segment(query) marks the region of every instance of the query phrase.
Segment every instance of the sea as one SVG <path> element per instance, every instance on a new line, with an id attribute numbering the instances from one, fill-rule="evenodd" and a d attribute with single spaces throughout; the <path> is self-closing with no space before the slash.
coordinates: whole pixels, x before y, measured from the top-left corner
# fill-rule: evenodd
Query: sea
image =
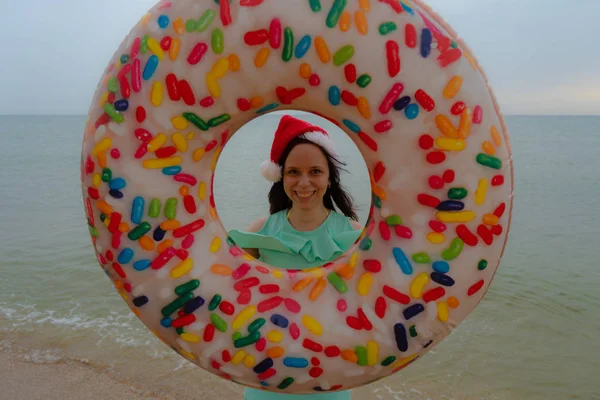
<path id="1" fill-rule="evenodd" d="M 386 400 L 441 399 L 539 400 L 546 399 L 600 399 L 600 252 L 600 172 L 600 116 L 506 116 L 506 120 L 513 147 L 515 175 L 515 196 L 513 221 L 504 257 L 488 293 L 477 309 L 442 343 L 421 359 L 394 376 L 357 390 L 353 398 Z M 151 389 L 167 398 L 198 399 L 197 394 L 226 383 L 183 359 L 152 335 L 127 307 L 97 263 L 86 225 L 80 185 L 80 152 L 86 116 L 21 115 L 0 117 L 0 223 L 0 351 L 33 363 L 81 363 L 139 387 Z M 226 147 L 217 167 L 215 190 L 216 207 L 226 229 L 243 228 L 259 216 L 266 215 L 268 183 L 259 176 L 259 163 L 266 158 L 278 117 L 271 114 L 255 120 L 240 130 Z M 368 175 L 360 154 L 343 132 L 334 132 L 334 138 L 347 165 L 341 180 L 354 199 L 362 223 L 366 220 L 370 204 Z M 311 114 L 305 118 L 334 131 L 333 126 Z"/>

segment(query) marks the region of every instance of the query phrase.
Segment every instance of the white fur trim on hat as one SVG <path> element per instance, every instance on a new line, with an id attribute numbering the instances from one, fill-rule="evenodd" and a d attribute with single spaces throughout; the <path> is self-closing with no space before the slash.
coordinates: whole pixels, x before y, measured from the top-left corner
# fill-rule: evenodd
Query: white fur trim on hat
<path id="1" fill-rule="evenodd" d="M 266 160 L 261 163 L 260 168 L 261 173 L 264 178 L 271 182 L 278 182 L 282 178 L 281 167 L 277 164 L 272 161 Z"/>
<path id="2" fill-rule="evenodd" d="M 335 156 L 337 155 L 336 149 L 333 141 L 329 137 L 329 136 L 319 131 L 313 132 L 308 132 L 303 135 L 306 139 L 315 144 L 321 147 L 327 151 L 330 155 Z"/>

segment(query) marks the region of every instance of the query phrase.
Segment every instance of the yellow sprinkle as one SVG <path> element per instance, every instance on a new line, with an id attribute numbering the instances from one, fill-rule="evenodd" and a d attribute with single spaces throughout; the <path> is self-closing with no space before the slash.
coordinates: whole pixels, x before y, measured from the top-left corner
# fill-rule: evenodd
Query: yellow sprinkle
<path id="1" fill-rule="evenodd" d="M 239 350 L 232 358 L 231 360 L 231 364 L 236 365 L 243 361 L 246 356 L 245 352 L 243 350 Z"/>
<path id="2" fill-rule="evenodd" d="M 167 141 L 167 137 L 165 134 L 161 133 L 157 135 L 148 143 L 147 150 L 150 152 L 155 152 L 163 146 Z"/>
<path id="3" fill-rule="evenodd" d="M 251 254 L 245 253 L 244 252 L 243 259 L 249 261 L 255 260 L 255 258 L 250 255 Z"/>
<path id="4" fill-rule="evenodd" d="M 218 159 L 219 155 L 220 157 L 221 148 L 219 148 L 214 152 L 213 157 L 211 164 L 211 171 L 213 171 L 215 170 Z"/>
<path id="5" fill-rule="evenodd" d="M 359 279 L 357 286 L 357 290 L 360 296 L 365 296 L 369 294 L 371 286 L 373 282 L 373 275 L 369 272 L 364 272 Z"/>
<path id="6" fill-rule="evenodd" d="M 107 167 L 107 161 L 106 152 L 102 152 L 97 154 L 97 157 L 99 165 L 103 169 Z"/>
<path id="7" fill-rule="evenodd" d="M 378 356 L 378 345 L 376 342 L 372 341 L 368 341 L 367 346 L 367 362 L 369 366 L 374 366 L 377 364 Z"/>
<path id="8" fill-rule="evenodd" d="M 253 108 L 261 108 L 264 103 L 264 99 L 260 96 L 254 96 L 250 101 L 252 109 Z"/>
<path id="9" fill-rule="evenodd" d="M 491 136 L 493 141 L 496 146 L 500 146 L 502 143 L 501 137 L 497 130 L 495 126 L 492 125 L 490 131 Z"/>
<path id="10" fill-rule="evenodd" d="M 302 78 L 307 79 L 312 75 L 312 70 L 309 64 L 306 63 L 302 63 L 299 70 L 299 74 Z"/>
<path id="11" fill-rule="evenodd" d="M 435 121 L 438 128 L 444 135 L 450 138 L 454 139 L 458 139 L 459 135 L 457 129 L 453 125 L 451 121 L 444 115 L 440 114 L 435 117 Z"/>
<path id="12" fill-rule="evenodd" d="M 305 278 L 304 278 L 298 282 L 293 286 L 293 290 L 296 292 L 302 291 L 304 289 L 315 279 L 311 277 L 307 277 Z"/>
<path id="13" fill-rule="evenodd" d="M 190 272 L 193 266 L 192 258 L 188 258 L 172 269 L 170 273 L 171 278 L 176 279 L 177 279 L 185 275 Z"/>
<path id="14" fill-rule="evenodd" d="M 205 153 L 205 149 L 203 148 L 199 148 L 195 150 L 193 154 L 193 159 L 195 162 L 199 162 L 204 157 Z"/>
<path id="15" fill-rule="evenodd" d="M 315 38 L 315 45 L 318 57 L 322 63 L 328 63 L 331 59 L 331 55 L 328 47 L 323 37 L 319 36 Z"/>
<path id="16" fill-rule="evenodd" d="M 240 60 L 238 56 L 236 54 L 232 54 L 228 57 L 229 63 L 229 69 L 234 72 L 239 71 L 241 68 Z"/>
<path id="17" fill-rule="evenodd" d="M 318 299 L 318 298 L 322 293 L 326 286 L 327 282 L 324 278 L 319 278 L 318 280 L 311 290 L 310 294 L 309 295 L 309 300 L 313 301 L 313 302 Z"/>
<path id="18" fill-rule="evenodd" d="M 495 147 L 493 146 L 491 142 L 487 141 L 484 141 L 482 144 L 482 148 L 484 151 L 486 153 L 490 155 L 495 155 L 496 151 Z"/>
<path id="19" fill-rule="evenodd" d="M 463 151 L 466 147 L 466 141 L 459 139 L 453 139 L 445 137 L 440 137 L 436 138 L 436 147 L 441 150 L 450 151 Z"/>
<path id="20" fill-rule="evenodd" d="M 359 0 L 359 7 L 366 12 L 368 12 L 370 9 L 370 1 L 368 0 Z"/>
<path id="21" fill-rule="evenodd" d="M 473 69 L 477 70 L 479 69 L 476 62 L 472 56 L 467 52 L 463 50 L 463 54 L 464 56 L 468 61 L 471 65 Z"/>
<path id="22" fill-rule="evenodd" d="M 171 138 L 172 142 L 174 143 L 176 147 L 179 152 L 185 152 L 187 149 L 187 142 L 184 136 L 180 133 L 174 133 Z"/>
<path id="23" fill-rule="evenodd" d="M 151 91 L 151 102 L 154 106 L 158 107 L 162 104 L 163 96 L 163 86 L 161 82 L 156 80 L 153 84 Z"/>
<path id="24" fill-rule="evenodd" d="M 207 73 L 206 78 L 206 83 L 209 91 L 212 96 L 216 98 L 219 98 L 221 93 L 220 88 L 220 87 L 215 76 L 211 73 Z"/>
<path id="25" fill-rule="evenodd" d="M 222 58 L 212 66 L 212 74 L 218 79 L 222 78 L 228 72 L 230 63 L 228 58 Z"/>
<path id="26" fill-rule="evenodd" d="M 104 225 L 107 227 L 109 227 L 110 223 L 110 218 L 105 218 L 104 221 Z"/>
<path id="27" fill-rule="evenodd" d="M 139 239 L 139 243 L 141 247 L 145 250 L 150 251 L 154 250 L 155 246 L 155 244 L 153 240 L 147 236 L 143 236 Z"/>
<path id="28" fill-rule="evenodd" d="M 436 212 L 436 218 L 440 221 L 446 223 L 462 223 L 469 222 L 476 218 L 476 214 L 472 211 L 447 212 L 443 211 L 444 212 Z"/>
<path id="29" fill-rule="evenodd" d="M 483 205 L 485 201 L 487 193 L 488 186 L 488 182 L 487 179 L 483 178 L 479 181 L 478 188 L 476 189 L 475 196 L 475 203 L 478 205 Z"/>
<path id="30" fill-rule="evenodd" d="M 470 108 L 465 108 L 461 114 L 461 118 L 460 120 L 458 134 L 460 139 L 466 139 L 468 136 L 470 132 L 472 117 L 472 112 Z"/>
<path id="31" fill-rule="evenodd" d="M 128 294 L 124 291 L 121 291 L 119 292 L 123 299 L 127 302 L 129 298 Z"/>
<path id="32" fill-rule="evenodd" d="M 232 328 L 236 330 L 240 329 L 247 321 L 255 315 L 257 311 L 256 306 L 252 305 L 247 307 L 238 313 L 232 322 Z"/>
<path id="33" fill-rule="evenodd" d="M 424 287 L 428 284 L 430 279 L 427 273 L 423 272 L 413 279 L 410 286 L 410 296 L 416 299 L 421 298 Z"/>
<path id="34" fill-rule="evenodd" d="M 447 99 L 451 99 L 456 96 L 456 95 L 459 91 L 462 85 L 463 80 L 461 76 L 453 76 L 447 84 L 443 92 L 443 97 Z"/>
<path id="35" fill-rule="evenodd" d="M 96 188 L 100 187 L 100 186 L 102 183 L 101 175 L 97 173 L 93 175 L 93 186 Z"/>
<path id="36" fill-rule="evenodd" d="M 187 342 L 193 343 L 197 343 L 200 342 L 200 337 L 197 335 L 189 333 L 183 332 L 180 336 L 181 339 Z"/>
<path id="37" fill-rule="evenodd" d="M 251 355 L 249 355 L 245 358 L 244 363 L 248 368 L 250 368 L 254 367 L 255 363 L 255 358 Z"/>
<path id="38" fill-rule="evenodd" d="M 276 346 L 272 348 L 270 348 L 267 352 L 267 356 L 271 358 L 278 358 L 284 355 L 285 354 L 285 350 L 281 347 L 280 346 Z"/>
<path id="39" fill-rule="evenodd" d="M 181 223 L 177 220 L 166 220 L 160 224 L 160 228 L 165 231 L 175 230 L 181 226 Z"/>
<path id="40" fill-rule="evenodd" d="M 391 364 L 390 368 L 393 370 L 394 370 L 407 364 L 418 356 L 418 354 L 415 354 L 406 358 L 400 359 Z"/>
<path id="41" fill-rule="evenodd" d="M 313 268 L 304 270 L 305 272 L 309 273 L 313 276 L 317 278 L 323 277 L 325 274 L 324 269 L 319 267 L 315 267 L 317 268 Z"/>
<path id="42" fill-rule="evenodd" d="M 142 162 L 143 167 L 147 169 L 162 169 L 168 167 L 176 166 L 182 163 L 181 157 L 169 157 L 171 158 L 157 159 L 147 159 Z"/>
<path id="43" fill-rule="evenodd" d="M 267 61 L 270 54 L 270 50 L 267 46 L 258 52 L 254 60 L 254 65 L 258 68 L 260 68 L 264 66 Z"/>
<path id="44" fill-rule="evenodd" d="M 101 108 L 105 105 L 108 100 L 109 93 L 108 92 L 104 92 L 102 96 L 100 97 L 99 101 L 99 105 Z"/>
<path id="45" fill-rule="evenodd" d="M 211 267 L 211 272 L 218 275 L 229 276 L 232 274 L 232 269 L 229 267 L 225 265 L 221 264 L 213 264 Z"/>
<path id="46" fill-rule="evenodd" d="M 277 343 L 281 342 L 283 338 L 283 334 L 281 332 L 274 330 L 267 332 L 267 339 L 271 342 Z"/>
<path id="47" fill-rule="evenodd" d="M 441 233 L 435 232 L 431 232 L 427 234 L 427 238 L 430 243 L 435 244 L 440 244 L 444 242 L 445 240 L 445 236 Z"/>
<path id="48" fill-rule="evenodd" d="M 321 336 L 323 332 L 322 326 L 313 318 L 307 315 L 303 315 L 302 318 L 302 322 L 305 327 L 312 333 L 318 336 Z"/>
<path id="49" fill-rule="evenodd" d="M 351 21 L 351 16 L 350 12 L 346 11 L 344 11 L 341 16 L 339 22 L 339 26 L 341 31 L 344 32 L 348 31 L 350 27 Z"/>
<path id="50" fill-rule="evenodd" d="M 180 50 L 181 44 L 180 40 L 177 38 L 173 38 L 171 44 L 169 51 L 169 56 L 172 61 L 176 61 Z"/>
<path id="51" fill-rule="evenodd" d="M 182 35 L 184 32 L 185 34 L 185 27 L 184 23 L 180 17 L 178 17 L 173 23 L 173 27 L 176 33 L 180 35 Z"/>
<path id="52" fill-rule="evenodd" d="M 189 140 L 193 140 L 195 136 L 195 133 L 193 132 L 189 132 L 187 135 L 187 139 Z"/>
<path id="53" fill-rule="evenodd" d="M 177 117 L 172 118 L 171 122 L 172 122 L 173 127 L 178 130 L 183 130 L 187 128 L 188 126 L 188 122 L 184 117 L 180 116 L 175 116 Z"/>
<path id="54" fill-rule="evenodd" d="M 113 210 L 113 209 L 109 204 L 102 200 L 101 200 L 96 203 L 96 207 L 104 214 L 108 216 L 108 215 L 112 214 Z"/>
<path id="55" fill-rule="evenodd" d="M 440 321 L 445 322 L 448 320 L 449 314 L 448 306 L 446 302 L 438 302 L 437 305 L 437 316 Z"/>
<path id="56" fill-rule="evenodd" d="M 209 248 L 211 253 L 216 253 L 220 249 L 222 241 L 221 240 L 219 237 L 215 237 L 211 243 Z"/>
<path id="57" fill-rule="evenodd" d="M 111 148 L 112 144 L 112 142 L 111 138 L 107 137 L 103 138 L 99 143 L 97 143 L 92 152 L 92 156 L 97 156 L 98 153 L 102 153 L 106 151 Z"/>
<path id="58" fill-rule="evenodd" d="M 147 25 L 151 18 L 151 14 L 150 13 L 146 13 L 142 18 L 140 21 L 141 24 L 145 26 L 146 25 Z"/>
<path id="59" fill-rule="evenodd" d="M 279 279 L 283 278 L 284 275 L 282 271 L 278 269 L 273 269 L 271 272 L 274 278 Z"/>
<path id="60" fill-rule="evenodd" d="M 488 225 L 497 225 L 499 221 L 499 219 L 496 215 L 492 214 L 485 214 L 482 218 L 482 220 L 483 224 Z"/>
<path id="61" fill-rule="evenodd" d="M 198 189 L 198 198 L 202 201 L 204 201 L 206 197 L 206 184 L 205 182 L 201 182 Z"/>
<path id="62" fill-rule="evenodd" d="M 161 62 L 164 58 L 164 52 L 160 46 L 160 45 L 154 38 L 150 37 L 148 37 L 146 42 L 149 50 L 158 57 L 158 58 Z"/>
<path id="63" fill-rule="evenodd" d="M 359 32 L 363 35 L 366 35 L 368 32 L 368 24 L 366 16 L 366 13 L 362 10 L 358 10 L 354 15 L 355 23 Z"/>
<path id="64" fill-rule="evenodd" d="M 368 119 L 372 118 L 371 117 L 371 113 L 370 106 L 366 97 L 359 97 L 358 100 L 358 105 L 357 105 L 359 112 L 363 118 Z"/>
<path id="65" fill-rule="evenodd" d="M 349 262 L 349 266 L 352 267 L 352 268 L 356 266 L 356 264 L 358 257 L 358 252 L 354 252 L 351 257 Z"/>

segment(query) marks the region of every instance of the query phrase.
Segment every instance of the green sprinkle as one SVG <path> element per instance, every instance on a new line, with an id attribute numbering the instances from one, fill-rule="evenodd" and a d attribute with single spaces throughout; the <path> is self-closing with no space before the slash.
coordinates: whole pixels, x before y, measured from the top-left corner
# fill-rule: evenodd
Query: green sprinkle
<path id="1" fill-rule="evenodd" d="M 451 243 L 448 249 L 447 249 L 442 252 L 442 258 L 447 261 L 455 259 L 462 251 L 464 246 L 464 242 L 459 238 L 455 238 Z"/>
<path id="2" fill-rule="evenodd" d="M 279 389 L 285 389 L 291 385 L 294 381 L 294 378 L 290 377 L 286 377 L 277 387 Z"/>
<path id="3" fill-rule="evenodd" d="M 452 40 L 451 47 L 453 48 L 457 48 L 458 46 L 457 42 L 454 40 Z"/>
<path id="4" fill-rule="evenodd" d="M 486 269 L 488 265 L 488 264 L 487 260 L 483 259 L 479 261 L 478 266 L 478 270 L 482 271 Z"/>
<path id="5" fill-rule="evenodd" d="M 224 36 L 222 30 L 219 28 L 217 28 L 212 31 L 212 36 L 211 41 L 212 49 L 215 54 L 220 54 L 223 52 L 224 48 Z"/>
<path id="6" fill-rule="evenodd" d="M 284 47 L 283 51 L 282 56 L 283 61 L 287 62 L 291 60 L 293 52 L 294 42 L 294 37 L 292 29 L 288 27 L 287 26 L 284 30 Z"/>
<path id="7" fill-rule="evenodd" d="M 205 131 L 209 131 L 209 126 L 205 121 L 195 114 L 193 113 L 185 112 L 184 114 L 183 112 L 183 117 L 194 125 L 201 130 Z"/>
<path id="8" fill-rule="evenodd" d="M 188 19 L 185 24 L 185 26 L 186 32 L 190 33 L 195 31 L 196 29 L 196 21 L 193 19 Z"/>
<path id="9" fill-rule="evenodd" d="M 260 338 L 260 332 L 256 331 L 245 337 L 240 338 L 234 341 L 234 347 L 236 348 L 240 348 L 248 346 L 257 342 Z"/>
<path id="10" fill-rule="evenodd" d="M 357 79 L 357 83 L 361 88 L 365 88 L 366 87 L 370 84 L 372 80 L 371 76 L 367 74 L 363 74 Z"/>
<path id="11" fill-rule="evenodd" d="M 173 220 L 176 218 L 177 210 L 178 199 L 176 198 L 169 198 L 166 203 L 164 213 L 165 217 L 169 219 L 169 220 Z"/>
<path id="12" fill-rule="evenodd" d="M 118 82 L 116 77 L 111 77 L 113 78 L 110 78 L 107 84 L 108 91 L 111 92 L 116 93 L 118 90 Z"/>
<path id="13" fill-rule="evenodd" d="M 197 32 L 204 32 L 209 26 L 212 22 L 216 15 L 215 11 L 211 9 L 207 9 L 196 23 L 195 28 Z"/>
<path id="14" fill-rule="evenodd" d="M 376 195 L 373 195 L 373 202 L 376 208 L 381 208 L 382 204 L 382 202 L 380 198 Z"/>
<path id="15" fill-rule="evenodd" d="M 451 199 L 459 200 L 463 199 L 467 197 L 468 193 L 467 189 L 459 187 L 460 188 L 451 188 L 448 192 L 448 198 Z"/>
<path id="16" fill-rule="evenodd" d="M 100 219 L 103 223 L 105 221 L 106 217 L 106 215 L 102 213 L 101 215 L 100 213 Z"/>
<path id="17" fill-rule="evenodd" d="M 222 298 L 219 294 L 215 294 L 211 300 L 208 307 L 209 311 L 214 311 L 219 305 L 222 299 Z"/>
<path id="18" fill-rule="evenodd" d="M 498 169 L 498 170 L 502 168 L 502 161 L 499 159 L 495 157 L 486 154 L 480 153 L 479 153 L 476 158 L 477 163 L 494 169 Z"/>
<path id="19" fill-rule="evenodd" d="M 231 116 L 228 114 L 222 114 L 217 117 L 213 118 L 208 121 L 208 125 L 211 127 L 215 127 L 220 125 L 230 120 Z"/>
<path id="20" fill-rule="evenodd" d="M 151 225 L 147 222 L 143 222 L 140 224 L 131 231 L 128 234 L 128 238 L 133 241 L 137 240 L 147 233 L 151 230 Z"/>
<path id="21" fill-rule="evenodd" d="M 160 214 L 161 206 L 161 201 L 155 198 L 151 200 L 151 201 L 149 209 L 149 213 L 148 215 L 153 218 L 157 218 Z"/>
<path id="22" fill-rule="evenodd" d="M 231 247 L 235 246 L 236 244 L 232 238 L 228 236 L 226 240 L 226 243 Z"/>
<path id="23" fill-rule="evenodd" d="M 200 284 L 200 280 L 194 279 L 184 284 L 180 285 L 175 288 L 175 293 L 180 296 L 184 294 L 192 291 L 198 288 Z"/>
<path id="24" fill-rule="evenodd" d="M 334 65 L 339 66 L 345 63 L 353 57 L 354 53 L 355 50 L 353 45 L 346 45 L 337 50 L 333 57 L 333 59 Z"/>
<path id="25" fill-rule="evenodd" d="M 347 292 L 348 288 L 345 282 L 341 279 L 337 273 L 333 272 L 328 275 L 328 280 L 334 287 L 338 292 L 343 294 Z"/>
<path id="26" fill-rule="evenodd" d="M 232 339 L 234 342 L 239 339 L 243 337 L 242 336 L 241 332 L 237 331 L 235 331 L 232 336 Z"/>
<path id="27" fill-rule="evenodd" d="M 360 250 L 368 250 L 370 249 L 372 245 L 372 241 L 371 239 L 367 237 L 360 241 L 359 246 Z"/>
<path id="28" fill-rule="evenodd" d="M 121 64 L 126 64 L 129 60 L 129 55 L 125 54 L 123 54 L 122 56 L 121 54 L 120 60 Z"/>
<path id="29" fill-rule="evenodd" d="M 321 11 L 321 5 L 320 0 L 309 0 L 309 4 L 313 12 L 317 12 Z"/>
<path id="30" fill-rule="evenodd" d="M 366 366 L 367 364 L 367 350 L 366 348 L 361 346 L 356 346 L 355 351 L 358 357 L 358 365 L 362 366 Z"/>
<path id="31" fill-rule="evenodd" d="M 345 7 L 347 4 L 347 0 L 335 0 L 328 14 L 326 21 L 326 25 L 330 28 L 334 28 L 337 24 L 343 12 Z"/>
<path id="32" fill-rule="evenodd" d="M 116 110 L 113 105 L 107 102 L 103 107 L 104 111 L 110 116 L 112 120 L 118 123 L 120 123 L 124 122 L 124 116 L 117 111 Z"/>
<path id="33" fill-rule="evenodd" d="M 413 254 L 412 258 L 414 262 L 422 264 L 428 264 L 432 261 L 431 260 L 427 253 L 421 252 L 419 253 L 417 253 Z"/>
<path id="34" fill-rule="evenodd" d="M 91 236 L 98 238 L 99 236 L 98 230 L 94 227 L 90 225 L 89 226 L 89 231 Z"/>
<path id="35" fill-rule="evenodd" d="M 416 331 L 416 327 L 417 326 L 413 325 L 409 328 L 410 336 L 413 337 L 417 337 L 418 335 Z"/>
<path id="36" fill-rule="evenodd" d="M 112 179 L 112 172 L 110 169 L 106 168 L 102 170 L 102 181 L 105 182 L 110 182 Z"/>
<path id="37" fill-rule="evenodd" d="M 397 27 L 396 23 L 392 22 L 386 22 L 379 25 L 379 31 L 381 35 L 386 35 L 391 32 L 395 31 L 397 28 Z"/>
<path id="38" fill-rule="evenodd" d="M 226 332 L 227 328 L 227 324 L 220 316 L 215 313 L 211 313 L 210 317 L 212 322 L 216 329 L 220 331 L 221 332 Z"/>
<path id="39" fill-rule="evenodd" d="M 169 304 L 162 309 L 161 312 L 163 316 L 167 317 L 174 313 L 177 309 L 181 308 L 186 303 L 194 298 L 194 294 L 191 292 L 189 292 L 179 297 Z"/>
<path id="40" fill-rule="evenodd" d="M 266 320 L 263 318 L 259 318 L 255 320 L 248 326 L 248 331 L 249 333 L 253 333 L 257 331 L 265 324 Z"/>
<path id="41" fill-rule="evenodd" d="M 182 327 L 178 327 L 180 328 L 176 328 L 176 330 L 177 334 L 182 335 L 180 334 L 184 333 L 184 328 Z"/>
<path id="42" fill-rule="evenodd" d="M 402 219 L 400 216 L 396 215 L 392 215 L 387 217 L 385 223 L 391 226 L 402 225 Z"/>
<path id="43" fill-rule="evenodd" d="M 394 356 L 390 356 L 386 358 L 381 362 L 381 365 L 385 367 L 391 365 L 396 359 L 396 357 Z"/>
<path id="44" fill-rule="evenodd" d="M 148 38 L 148 35 L 144 35 L 141 41 L 140 50 L 141 54 L 144 55 L 148 52 L 148 46 L 147 42 Z"/>

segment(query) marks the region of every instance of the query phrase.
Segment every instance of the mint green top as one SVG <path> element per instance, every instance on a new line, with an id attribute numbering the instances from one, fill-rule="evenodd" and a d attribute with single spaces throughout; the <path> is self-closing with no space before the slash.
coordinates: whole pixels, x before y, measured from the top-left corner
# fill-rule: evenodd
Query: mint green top
<path id="1" fill-rule="evenodd" d="M 268 217 L 262 229 L 258 233 L 244 232 L 236 230 L 229 231 L 230 236 L 241 248 L 255 248 L 259 250 L 259 260 L 272 266 L 285 269 L 304 269 L 317 267 L 334 260 L 340 256 L 353 245 L 360 235 L 361 231 L 353 228 L 348 218 L 334 211 L 326 219 L 319 227 L 312 231 L 299 231 L 292 227 L 286 217 L 287 210 L 283 210 Z M 247 388 L 244 393 L 244 400 L 350 400 L 351 394 L 350 390 L 336 392 L 299 395 L 282 394 Z"/>

